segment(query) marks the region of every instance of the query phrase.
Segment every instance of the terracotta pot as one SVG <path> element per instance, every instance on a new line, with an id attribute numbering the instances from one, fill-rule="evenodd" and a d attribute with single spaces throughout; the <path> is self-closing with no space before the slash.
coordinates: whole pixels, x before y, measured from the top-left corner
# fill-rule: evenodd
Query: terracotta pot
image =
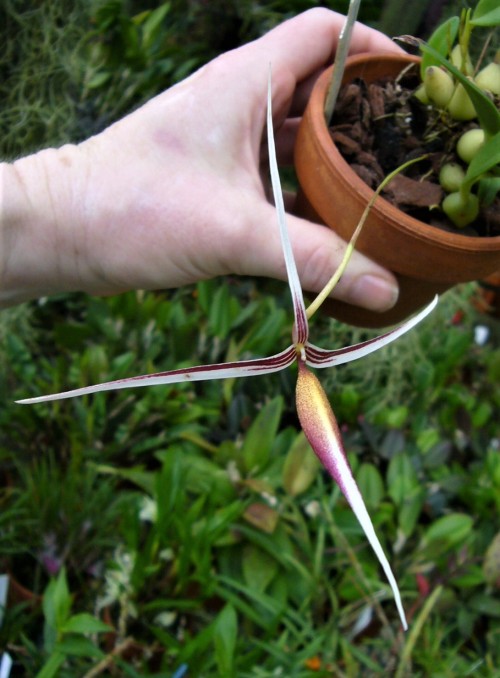
<path id="1" fill-rule="evenodd" d="M 374 206 L 359 238 L 356 248 L 395 273 L 400 285 L 400 295 L 396 307 L 385 313 L 369 312 L 349 304 L 330 300 L 324 309 L 331 315 L 350 324 L 366 327 L 380 327 L 399 322 L 430 301 L 436 293 L 441 293 L 457 283 L 482 279 L 500 269 L 500 237 L 483 238 L 466 236 L 433 227 L 407 215 L 380 197 Z M 297 214 L 327 225 L 334 230 L 345 240 L 349 239 L 373 192 L 350 168 L 334 144 L 326 125 L 323 111 L 326 94 L 331 75 L 331 67 L 320 77 L 315 85 L 299 129 L 295 150 L 295 165 L 300 186 L 295 210 Z M 397 56 L 385 53 L 380 55 L 364 54 L 348 58 L 344 79 L 344 83 L 360 77 L 369 83 L 385 76 L 397 76 L 405 66 L 418 61 L 418 58 L 406 55 Z"/>

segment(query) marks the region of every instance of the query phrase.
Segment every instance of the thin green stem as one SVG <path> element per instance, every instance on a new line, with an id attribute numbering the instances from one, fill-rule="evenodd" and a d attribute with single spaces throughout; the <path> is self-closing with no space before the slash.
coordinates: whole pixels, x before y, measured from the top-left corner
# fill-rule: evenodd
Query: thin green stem
<path id="1" fill-rule="evenodd" d="M 459 43 L 461 51 L 462 60 L 461 69 L 465 76 L 467 75 L 466 70 L 467 62 L 469 54 L 469 48 L 471 35 L 473 27 L 471 20 L 471 15 L 472 13 L 470 8 L 462 10 L 461 19 L 461 26 L 459 32 Z"/>
<path id="2" fill-rule="evenodd" d="M 407 675 L 406 670 L 416 643 L 426 621 L 432 610 L 436 604 L 443 590 L 443 586 L 438 586 L 429 597 L 425 603 L 408 636 L 407 641 L 403 649 L 399 665 L 394 678 L 402 678 Z"/>
<path id="3" fill-rule="evenodd" d="M 469 182 L 465 181 L 463 181 L 461 185 L 459 190 L 464 204 L 468 202 L 471 190 L 473 184 Z"/>
<path id="4" fill-rule="evenodd" d="M 341 263 L 325 286 L 306 310 L 307 319 L 310 319 L 331 293 L 339 281 L 347 266 L 354 251 L 357 240 L 369 214 L 376 200 L 393 178 L 413 164 L 422 160 L 428 156 L 422 156 L 408 161 L 394 170 L 386 176 L 374 192 L 363 213 L 347 246 L 343 257 Z"/>

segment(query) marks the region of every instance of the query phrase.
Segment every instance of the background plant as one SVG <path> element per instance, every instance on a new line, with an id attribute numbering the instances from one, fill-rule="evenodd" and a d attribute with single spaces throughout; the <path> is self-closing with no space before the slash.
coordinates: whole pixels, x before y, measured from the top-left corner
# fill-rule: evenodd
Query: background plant
<path id="1" fill-rule="evenodd" d="M 83 613 L 113 629 L 95 634 L 95 627 L 60 628 L 65 660 L 54 675 L 73 676 L 116 670 L 118 675 L 271 676 L 278 671 L 291 676 L 465 675 L 494 676 L 499 662 L 498 535 L 500 362 L 498 323 L 478 316 L 470 300 L 474 285 L 448 294 L 426 326 L 363 363 L 344 366 L 325 377 L 358 481 L 394 560 L 416 634 L 393 637 L 384 617 L 391 609 L 377 566 L 349 510 L 311 459 L 291 408 L 295 377 L 290 371 L 259 379 L 158 388 L 32 408 L 14 406 L 15 398 L 140 372 L 268 354 L 276 344 L 287 345 L 291 319 L 287 290 L 278 282 L 228 277 L 168 293 L 130 293 L 106 300 L 75 295 L 55 297 L 1 313 L 0 446 L 2 476 L 0 546 L 4 569 L 15 561 L 22 583 L 48 602 L 12 600 L 0 629 L 0 642 L 15 658 L 17 672 L 32 675 L 56 661 L 40 630 L 51 621 L 47 605 L 59 589 L 66 620 Z M 120 64 L 107 83 L 93 88 L 54 88 L 67 105 L 64 124 L 49 124 L 60 101 L 45 94 L 49 83 L 40 77 L 36 98 L 44 123 L 38 126 L 10 110 L 13 101 L 24 101 L 29 112 L 32 89 L 4 88 L 1 142 L 4 156 L 82 136 L 94 129 L 96 109 L 107 119 L 150 95 L 153 86 L 138 65 L 135 77 Z M 44 52 L 77 80 L 108 69 L 100 60 L 85 62 L 81 57 L 92 43 L 106 42 L 108 32 L 96 32 L 95 11 L 105 3 L 46 4 L 37 5 L 36 12 L 59 13 L 45 30 L 78 47 L 71 56 L 34 36 L 17 44 L 27 58 Z M 245 3 L 232 4 L 247 22 L 248 33 L 230 32 L 233 41 L 252 37 L 306 3 L 258 4 L 248 15 Z M 319 344 L 341 346 L 369 335 L 323 317 L 313 327 Z M 205 27 L 184 52 L 172 50 L 173 72 L 190 56 L 201 62 L 217 52 Z M 179 22 L 196 18 L 174 1 L 162 24 L 165 36 Z M 45 561 L 43 535 L 55 534 L 58 562 Z M 153 7 L 125 2 L 118 5 L 131 24 L 134 17 Z M 26 13 L 35 9 L 16 3 L 17 23 L 28 30 Z M 112 83 L 122 77 L 141 84 L 121 93 Z M 476 323 L 490 327 L 487 343 L 476 343 Z M 30 14 L 32 32 L 42 28 L 41 14 Z M 197 20 L 210 22 L 199 2 Z M 9 19 L 9 36 L 20 36 Z M 8 68 L 22 63 L 21 51 Z M 84 91 L 87 115 L 80 109 Z"/>

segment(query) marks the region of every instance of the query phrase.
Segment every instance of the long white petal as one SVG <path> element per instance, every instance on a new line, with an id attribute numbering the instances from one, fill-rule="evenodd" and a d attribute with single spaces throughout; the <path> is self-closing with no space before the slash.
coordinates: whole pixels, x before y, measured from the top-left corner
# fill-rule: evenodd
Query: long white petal
<path id="1" fill-rule="evenodd" d="M 316 375 L 309 371 L 302 361 L 299 361 L 299 373 L 296 392 L 297 411 L 302 428 L 314 451 L 323 465 L 338 484 L 362 527 L 385 573 L 392 590 L 403 628 L 407 630 L 407 623 L 397 583 L 375 531 L 361 494 L 355 481 L 344 451 L 338 425 L 326 395 Z"/>
<path id="2" fill-rule="evenodd" d="M 297 343 L 305 344 L 308 336 L 308 324 L 302 290 L 286 222 L 286 216 L 281 185 L 278 168 L 273 128 L 272 111 L 272 100 L 271 71 L 270 69 L 268 88 L 267 131 L 271 181 L 278 220 L 289 285 L 291 293 L 295 317 L 294 340 Z"/>
<path id="3" fill-rule="evenodd" d="M 217 379 L 223 379 L 237 377 L 256 376 L 276 372 L 286 368 L 293 363 L 296 358 L 296 351 L 293 345 L 283 351 L 270 357 L 234 362 L 198 366 L 116 380 L 59 393 L 35 397 L 16 401 L 20 404 L 31 404 L 77 397 L 104 391 L 118 390 L 137 387 Z"/>
<path id="4" fill-rule="evenodd" d="M 409 320 L 392 330 L 384 334 L 355 345 L 332 350 L 323 349 L 308 342 L 305 348 L 306 358 L 307 365 L 317 368 L 324 368 L 338 365 L 350 362 L 358 359 L 370 354 L 392 342 L 413 328 L 431 312 L 436 307 L 438 300 L 437 295 L 430 304 Z"/>

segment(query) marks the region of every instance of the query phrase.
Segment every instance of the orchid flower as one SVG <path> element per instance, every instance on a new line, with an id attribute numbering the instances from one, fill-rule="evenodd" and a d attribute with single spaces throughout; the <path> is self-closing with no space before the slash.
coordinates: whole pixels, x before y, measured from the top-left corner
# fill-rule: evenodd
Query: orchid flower
<path id="1" fill-rule="evenodd" d="M 379 560 L 391 587 L 403 627 L 408 629 L 401 598 L 395 578 L 379 541 L 346 457 L 337 423 L 327 397 L 318 379 L 308 368 L 324 368 L 343 364 L 363 357 L 383 347 L 407 332 L 428 315 L 437 303 L 437 298 L 427 307 L 402 325 L 380 336 L 354 345 L 332 350 L 325 350 L 309 342 L 308 312 L 305 307 L 302 291 L 287 228 L 284 205 L 278 170 L 273 130 L 270 76 L 268 93 L 267 126 L 271 179 L 294 314 L 294 324 L 291 344 L 282 351 L 269 357 L 191 367 L 121 379 L 59 393 L 16 401 L 23 404 L 31 404 L 81 396 L 98 392 L 155 385 L 260 375 L 278 372 L 298 362 L 298 378 L 296 390 L 296 402 L 298 415 L 302 428 L 314 451 L 325 468 L 337 483 L 354 512 Z M 341 267 L 347 262 L 345 257 Z M 335 279 L 339 278 L 338 270 Z"/>

